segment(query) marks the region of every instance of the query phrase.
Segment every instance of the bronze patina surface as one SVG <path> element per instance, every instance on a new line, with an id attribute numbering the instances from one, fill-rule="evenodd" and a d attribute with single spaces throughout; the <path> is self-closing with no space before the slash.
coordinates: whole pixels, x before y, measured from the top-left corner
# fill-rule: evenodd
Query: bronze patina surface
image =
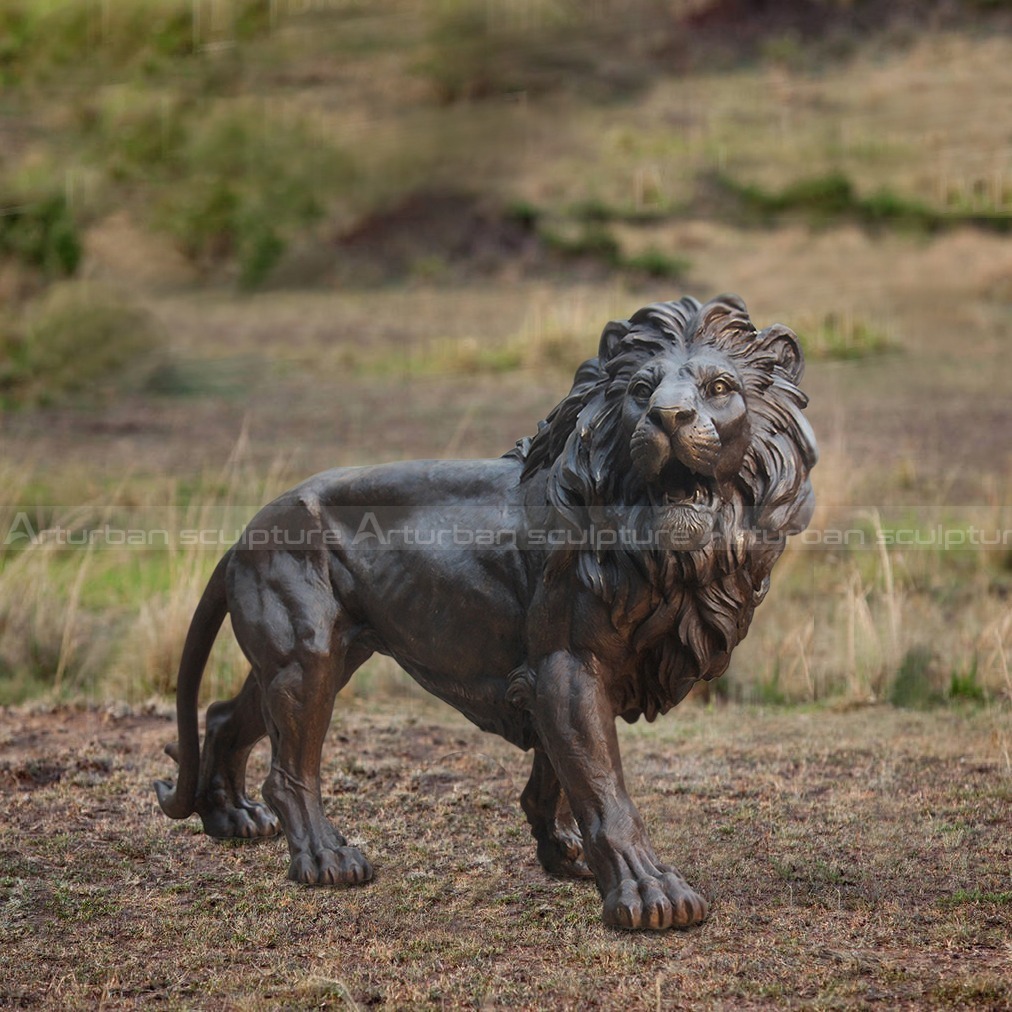
<path id="1" fill-rule="evenodd" d="M 553 875 L 594 878 L 603 898 L 605 922 L 624 928 L 688 927 L 705 919 L 708 903 L 656 855 L 623 780 L 614 718 L 651 720 L 680 701 L 697 680 L 719 677 L 746 632 L 789 534 L 804 529 L 814 507 L 809 475 L 817 454 L 798 385 L 804 362 L 794 333 L 779 325 L 756 331 L 741 300 L 725 295 L 703 305 L 691 298 L 651 305 L 604 329 L 597 356 L 579 366 L 572 389 L 535 432 L 499 459 L 412 462 L 332 470 L 311 478 L 266 506 L 220 561 L 197 607 L 184 647 L 177 688 L 178 742 L 167 750 L 179 763 L 177 784 L 156 783 L 161 808 L 173 819 L 199 813 L 206 832 L 218 837 L 286 836 L 291 854 L 289 877 L 305 884 L 351 884 L 372 878 L 370 862 L 326 818 L 321 801 L 320 760 L 336 694 L 372 652 L 389 654 L 424 687 L 485 728 L 534 753 L 532 774 L 521 798 L 542 866 Z M 252 670 L 237 697 L 210 706 L 201 748 L 196 696 L 209 651 L 226 613 Z M 260 805 L 245 795 L 245 765 L 251 749 L 266 734 L 273 758 Z"/>

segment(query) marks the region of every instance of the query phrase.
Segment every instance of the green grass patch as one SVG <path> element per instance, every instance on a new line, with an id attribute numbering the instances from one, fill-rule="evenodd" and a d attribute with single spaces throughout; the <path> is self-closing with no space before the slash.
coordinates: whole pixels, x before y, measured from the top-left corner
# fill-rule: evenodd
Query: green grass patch
<path id="1" fill-rule="evenodd" d="M 1001 905 L 1012 905 L 1012 891 L 987 891 L 979 889 L 966 890 L 961 888 L 949 897 L 943 898 L 942 902 L 948 905 L 956 905 L 986 903 Z"/>
<path id="2" fill-rule="evenodd" d="M 988 693 L 979 680 L 976 657 L 972 659 L 968 668 L 951 670 L 946 683 L 944 672 L 939 660 L 929 648 L 921 646 L 912 646 L 905 654 L 889 690 L 889 701 L 897 707 L 911 709 L 924 709 L 949 702 L 956 703 L 982 704 L 988 701 Z"/>
<path id="3" fill-rule="evenodd" d="M 1012 228 L 1012 215 L 1003 209 L 963 211 L 958 208 L 939 210 L 915 199 L 903 196 L 884 186 L 867 195 L 861 195 L 849 177 L 841 172 L 831 172 L 824 175 L 799 179 L 778 190 L 766 188 L 758 184 L 740 182 L 725 174 L 716 176 L 717 187 L 736 199 L 745 218 L 767 224 L 785 215 L 798 215 L 816 226 L 825 226 L 843 219 L 852 220 L 869 227 L 890 227 L 912 231 L 931 232 L 957 225 L 972 225 L 1005 233 Z"/>
<path id="4" fill-rule="evenodd" d="M 189 59 L 216 44 L 245 42 L 264 35 L 270 30 L 272 6 L 268 0 L 229 0 L 228 4 L 213 5 L 192 0 L 116 0 L 110 3 L 93 0 L 6 0 L 0 8 L 0 82 L 8 86 L 49 85 L 66 81 L 68 74 L 78 79 L 117 72 L 149 75 L 180 60 Z"/>
<path id="5" fill-rule="evenodd" d="M 14 667 L 0 655 L 0 706 L 15 706 L 44 696 L 52 689 L 52 679 L 50 674 L 36 669 L 31 671 L 20 662 Z"/>
<path id="6" fill-rule="evenodd" d="M 848 314 L 830 312 L 816 319 L 799 321 L 795 328 L 807 358 L 815 360 L 854 360 L 877 356 L 897 350 L 898 346 L 885 331 L 866 321 Z"/>
<path id="7" fill-rule="evenodd" d="M 539 230 L 540 236 L 548 248 L 568 259 L 590 259 L 615 270 L 644 275 L 654 278 L 677 279 L 684 277 L 692 264 L 685 258 L 671 255 L 654 246 L 649 246 L 637 253 L 627 254 L 607 223 L 609 211 L 602 211 L 602 218 L 588 212 L 586 208 L 581 208 L 576 217 L 553 226 L 542 226 Z"/>
<path id="8" fill-rule="evenodd" d="M 542 328 L 521 331 L 497 343 L 472 337 L 432 341 L 410 354 L 362 355 L 347 362 L 347 367 L 363 375 L 467 375 L 508 373 L 523 369 L 548 368 L 570 373 L 574 365 L 586 359 L 591 352 L 585 334 L 557 324 L 551 324 Z"/>
<path id="9" fill-rule="evenodd" d="M 524 365 L 524 349 L 515 343 L 498 344 L 482 343 L 475 339 L 466 338 L 453 341 L 435 342 L 417 353 L 407 356 L 397 356 L 395 361 L 388 358 L 359 363 L 360 368 L 367 373 L 373 372 L 402 371 L 412 375 L 469 374 L 500 373 L 515 371 Z"/>
<path id="10" fill-rule="evenodd" d="M 624 204 L 611 204 L 597 197 L 592 197 L 576 202 L 568 211 L 568 216 L 576 221 L 591 224 L 621 223 L 635 225 L 647 225 L 671 219 L 687 209 L 683 206 L 671 204 L 658 193 L 657 202 L 647 206 L 639 206 Z"/>
<path id="11" fill-rule="evenodd" d="M 683 257 L 672 256 L 655 247 L 649 247 L 637 254 L 622 256 L 620 260 L 621 267 L 627 270 L 644 274 L 652 278 L 667 279 L 674 280 L 684 278 L 691 266 L 691 261 Z"/>
<path id="12" fill-rule="evenodd" d="M 618 266 L 621 258 L 621 247 L 617 239 L 606 225 L 598 221 L 592 219 L 582 221 L 576 229 L 564 223 L 554 227 L 542 227 L 540 231 L 541 238 L 549 248 L 566 257 L 573 258 L 591 257 L 611 266 Z"/>
<path id="13" fill-rule="evenodd" d="M 950 675 L 947 695 L 950 700 L 974 703 L 985 703 L 988 697 L 984 686 L 980 683 L 978 675 L 978 663 L 975 657 L 969 668 L 964 671 L 953 670 Z"/>

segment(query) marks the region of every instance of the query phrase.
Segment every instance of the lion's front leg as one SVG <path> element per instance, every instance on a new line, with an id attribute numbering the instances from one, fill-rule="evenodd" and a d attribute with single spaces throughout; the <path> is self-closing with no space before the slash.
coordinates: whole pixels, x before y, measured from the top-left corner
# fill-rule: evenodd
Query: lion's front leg
<path id="1" fill-rule="evenodd" d="M 707 902 L 672 868 L 658 861 L 641 818 L 625 789 L 614 717 L 601 682 L 587 666 L 568 653 L 556 652 L 539 664 L 531 712 L 542 744 L 563 787 L 582 833 L 584 854 L 604 900 L 604 920 L 609 925 L 625 928 L 659 929 L 690 927 L 703 921 L 707 914 Z"/>

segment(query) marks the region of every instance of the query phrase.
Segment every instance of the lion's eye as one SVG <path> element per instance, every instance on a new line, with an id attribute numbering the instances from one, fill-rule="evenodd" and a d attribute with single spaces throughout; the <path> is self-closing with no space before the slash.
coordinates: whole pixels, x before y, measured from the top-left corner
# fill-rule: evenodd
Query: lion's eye
<path id="1" fill-rule="evenodd" d="M 645 380 L 638 380 L 633 383 L 630 388 L 630 393 L 632 397 L 638 401 L 645 401 L 649 399 L 653 392 L 653 388 L 649 382 Z"/>
<path id="2" fill-rule="evenodd" d="M 711 384 L 709 390 L 711 396 L 718 397 L 724 396 L 731 393 L 734 388 L 728 381 L 722 379 L 718 379 Z"/>

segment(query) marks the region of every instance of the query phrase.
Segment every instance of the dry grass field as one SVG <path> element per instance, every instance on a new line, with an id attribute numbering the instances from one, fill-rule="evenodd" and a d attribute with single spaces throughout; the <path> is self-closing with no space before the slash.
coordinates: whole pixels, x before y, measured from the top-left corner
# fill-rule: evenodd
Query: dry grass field
<path id="1" fill-rule="evenodd" d="M 331 1008 L 1012 1008 L 1012 904 L 1012 185 L 1007 108 L 1012 66 L 1007 4 L 909 2 L 884 18 L 865 3 L 786 4 L 765 19 L 739 14 L 752 4 L 634 2 L 627 17 L 556 1 L 356 2 L 11 0 L 0 7 L 0 799 L 0 1007 Z M 331 466 L 416 457 L 499 456 L 567 392 L 575 365 L 595 351 L 602 325 L 655 300 L 738 292 L 758 323 L 794 326 L 806 347 L 809 415 L 820 442 L 815 522 L 778 564 L 771 591 L 724 679 L 652 727 L 622 729 L 629 778 L 658 844 L 713 901 L 712 920 L 693 932 L 644 938 L 603 929 L 595 890 L 543 877 L 517 803 L 529 759 L 426 699 L 389 660 L 370 660 L 339 698 L 323 777 L 328 809 L 376 862 L 377 881 L 361 890 L 303 890 L 284 882 L 284 845 L 223 846 L 160 816 L 149 782 L 167 774 L 176 665 L 192 609 L 216 560 L 262 503 L 305 476 Z M 205 677 L 203 701 L 232 694 L 247 668 L 225 628 Z"/>
<path id="2" fill-rule="evenodd" d="M 1008 813 L 1012 797 L 1008 735 L 997 714 L 953 709 L 914 714 L 889 707 L 837 710 L 684 707 L 656 726 L 623 731 L 628 780 L 661 850 L 711 899 L 712 918 L 698 930 L 650 936 L 604 929 L 594 885 L 550 880 L 541 872 L 516 798 L 528 774 L 528 757 L 423 700 L 402 700 L 396 705 L 341 705 L 332 728 L 323 779 L 329 815 L 374 859 L 377 879 L 364 887 L 340 890 L 297 887 L 283 879 L 288 857 L 283 843 L 224 844 L 200 835 L 197 822 L 171 823 L 159 814 L 149 782 L 171 765 L 159 747 L 175 733 L 167 715 L 120 709 L 9 711 L 0 716 L 0 793 L 6 814 L 0 832 L 0 901 L 4 964 L 0 1006 L 15 1008 L 601 1008 L 1011 1008 L 1012 1004 L 1012 891 Z"/>

